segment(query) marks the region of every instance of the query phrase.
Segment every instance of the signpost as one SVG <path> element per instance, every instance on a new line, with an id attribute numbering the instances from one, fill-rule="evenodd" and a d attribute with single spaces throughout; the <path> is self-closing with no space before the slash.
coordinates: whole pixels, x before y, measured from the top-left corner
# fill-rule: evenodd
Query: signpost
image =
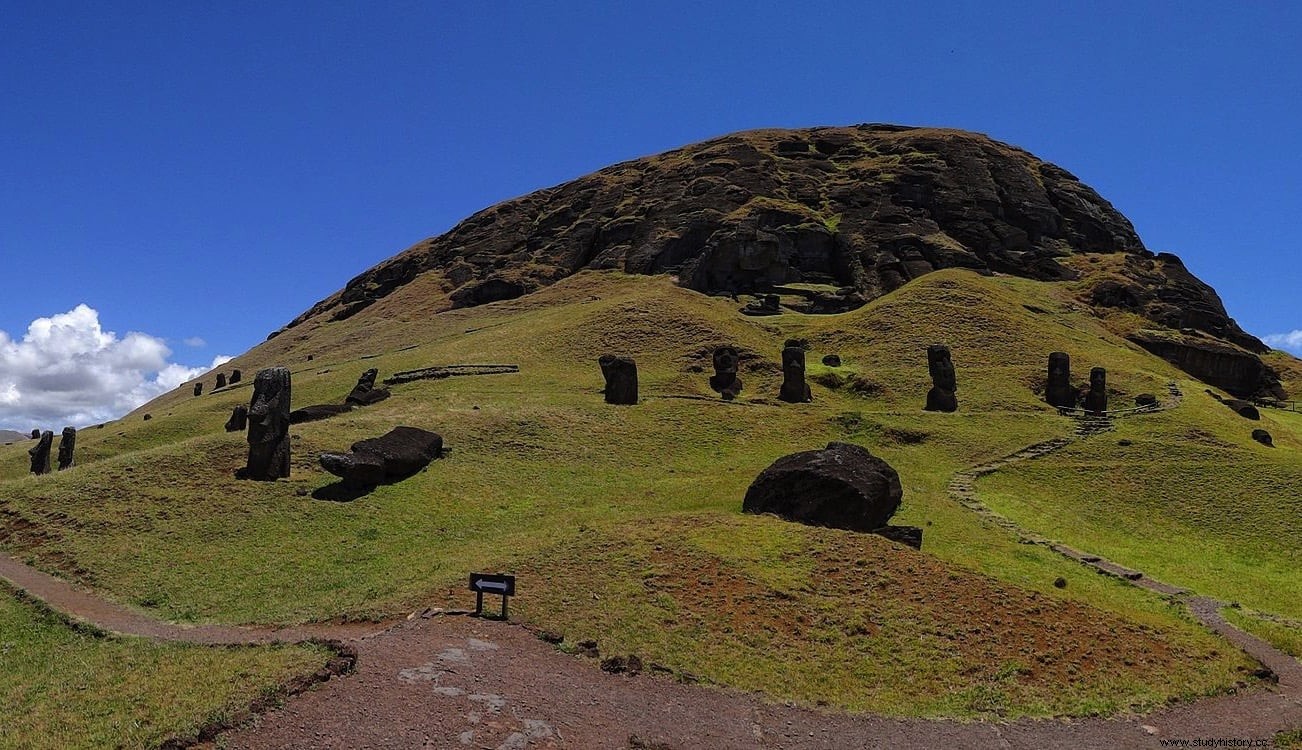
<path id="1" fill-rule="evenodd" d="M 515 595 L 515 579 L 514 575 L 477 573 L 471 573 L 469 579 L 469 589 L 476 592 L 476 603 L 475 616 L 483 616 L 483 597 L 485 593 L 497 594 L 502 597 L 501 619 L 506 621 L 508 613 L 507 598 Z"/>

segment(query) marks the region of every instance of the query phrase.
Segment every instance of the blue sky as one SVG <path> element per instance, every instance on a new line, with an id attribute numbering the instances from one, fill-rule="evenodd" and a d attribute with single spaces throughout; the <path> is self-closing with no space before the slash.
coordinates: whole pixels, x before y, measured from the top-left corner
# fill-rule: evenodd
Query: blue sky
<path id="1" fill-rule="evenodd" d="M 104 419 L 114 411 L 87 393 L 76 410 L 24 411 L 6 401 L 5 367 L 20 359 L 56 368 L 58 356 L 138 373 L 136 396 L 170 387 L 184 373 L 245 350 L 360 272 L 490 204 L 625 160 L 744 128 L 881 122 L 969 128 L 1020 146 L 1077 174 L 1129 217 L 1150 249 L 1173 251 L 1220 292 L 1232 316 L 1259 337 L 1302 330 L 1302 263 L 1295 242 L 1302 233 L 1302 52 L 1302 3 L 988 3 L 503 2 L 104 3 L 0 1 L 0 289 L 0 425 L 28 429 L 27 420 Z M 28 328 L 40 320 L 76 323 L 82 345 L 37 351 Z M 69 378 L 24 379 L 25 397 L 39 381 L 56 390 Z M 136 359 L 120 354 L 133 331 Z"/>

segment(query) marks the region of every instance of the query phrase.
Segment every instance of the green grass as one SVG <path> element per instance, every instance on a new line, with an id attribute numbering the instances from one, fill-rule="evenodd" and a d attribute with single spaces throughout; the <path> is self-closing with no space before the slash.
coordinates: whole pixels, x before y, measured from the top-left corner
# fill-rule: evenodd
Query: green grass
<path id="1" fill-rule="evenodd" d="M 391 615 L 433 603 L 467 604 L 466 571 L 497 568 L 524 571 L 515 612 L 535 625 L 601 641 L 723 684 L 763 689 L 771 696 L 907 715 L 1004 716 L 1107 713 L 1225 689 L 1240 679 L 1249 662 L 1165 601 L 1016 540 L 945 497 L 952 473 L 1073 429 L 1036 395 L 1049 350 L 1070 351 L 1079 380 L 1092 364 L 1106 364 L 1115 399 L 1155 392 L 1180 374 L 1122 340 L 1072 303 L 1063 287 L 952 271 L 933 273 L 851 314 L 745 319 L 732 302 L 678 289 L 662 278 L 585 273 L 518 300 L 445 313 L 436 274 L 342 322 L 310 320 L 254 349 L 227 367 L 291 366 L 295 406 L 341 401 L 363 368 L 378 367 L 384 375 L 431 364 L 501 362 L 520 364 L 520 374 L 457 378 L 397 386 L 390 400 L 333 419 L 294 427 L 293 475 L 277 483 L 239 482 L 231 476 L 244 457 L 243 437 L 221 431 L 232 407 L 249 399 L 248 387 L 194 399 L 185 386 L 104 429 L 82 431 L 78 468 L 47 477 L 26 477 L 25 452 L 0 448 L 0 544 L 43 567 L 80 579 L 121 602 L 183 621 L 282 622 Z M 972 594 L 950 602 L 944 633 L 918 633 L 930 615 L 907 591 L 885 588 L 875 604 L 887 616 L 867 638 L 858 594 L 840 587 L 829 595 L 793 590 L 796 573 L 824 563 L 801 557 L 807 546 L 863 548 L 866 567 L 886 566 L 897 548 L 847 532 L 822 531 L 740 514 L 741 499 L 756 473 L 780 456 L 835 440 L 860 442 L 900 471 L 906 495 L 894 522 L 925 527 L 925 556 L 897 579 L 931 584 L 918 570 L 971 583 Z M 397 425 L 422 426 L 443 433 L 451 452 L 423 473 L 347 504 L 312 500 L 310 492 L 331 482 L 314 458 Z M 664 587 L 679 592 L 700 564 L 730 571 L 748 597 L 780 588 L 827 622 L 784 640 L 731 623 L 746 601 L 731 599 L 671 626 L 663 619 L 689 605 L 658 600 L 644 589 L 646 571 L 665 569 Z M 976 650 L 962 659 L 942 657 L 949 635 L 968 643 L 958 624 L 990 620 L 981 592 L 1008 598 L 1032 640 L 989 671 Z M 815 386 L 811 405 L 777 403 L 781 342 L 792 335 L 810 340 L 809 376 L 828 374 L 821 355 L 837 352 L 845 364 L 834 372 L 873 384 L 871 389 Z M 1032 595 L 1098 619 L 1101 657 L 1058 653 L 1053 621 L 1033 613 Z M 949 416 L 920 411 L 927 387 L 926 345 L 949 342 L 958 371 L 960 411 Z M 602 404 L 598 354 L 632 354 L 638 361 L 642 403 L 628 408 Z M 755 355 L 741 369 L 745 388 L 737 402 L 724 403 L 707 387 L 712 347 L 727 343 Z M 1286 551 L 1265 546 L 1261 572 L 1239 571 L 1265 581 L 1288 560 Z M 602 580 L 601 608 L 588 605 L 576 581 Z M 1249 452 L 1254 467 L 1274 471 L 1273 459 Z M 1043 478 L 1051 487 L 1074 475 L 1065 471 Z M 1143 418 L 1158 426 L 1177 421 L 1165 414 Z M 1215 462 L 1221 454 L 1207 449 L 1191 458 Z"/>
<path id="2" fill-rule="evenodd" d="M 155 746 L 171 736 L 195 737 L 203 725 L 234 714 L 296 675 L 315 671 L 329 656 L 319 647 L 226 648 L 163 644 L 137 639 L 109 637 L 67 627 L 58 617 L 18 600 L 7 589 L 0 591 L 0 711 L 0 748 L 140 747 Z"/>
<path id="3" fill-rule="evenodd" d="M 1266 619 L 1238 608 L 1228 607 L 1222 609 L 1222 613 L 1230 623 L 1268 642 L 1277 648 L 1297 658 L 1302 659 L 1302 628 L 1291 622 L 1287 623 Z"/>

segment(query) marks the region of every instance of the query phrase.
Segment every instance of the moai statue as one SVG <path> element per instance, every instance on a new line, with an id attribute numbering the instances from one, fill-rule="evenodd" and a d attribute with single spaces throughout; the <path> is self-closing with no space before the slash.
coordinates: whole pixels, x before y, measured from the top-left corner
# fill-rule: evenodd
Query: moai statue
<path id="1" fill-rule="evenodd" d="M 957 410 L 958 406 L 956 395 L 957 390 L 955 372 L 948 346 L 936 344 L 928 347 L 928 367 L 933 386 L 928 393 L 924 409 L 928 411 L 953 412 Z"/>
<path id="2" fill-rule="evenodd" d="M 290 472 L 290 449 L 289 422 L 291 386 L 290 370 L 283 367 L 274 367 L 261 370 L 255 375 L 253 395 L 248 410 L 248 455 L 246 467 L 237 472 L 237 478 L 264 481 L 273 481 L 281 477 L 288 477 Z"/>
<path id="3" fill-rule="evenodd" d="M 782 361 L 783 381 L 778 398 L 783 401 L 790 403 L 806 403 L 812 401 L 812 393 L 805 379 L 805 348 L 793 345 L 789 341 L 782 351 Z"/>
<path id="4" fill-rule="evenodd" d="M 1077 393 L 1070 383 L 1070 358 L 1068 354 L 1063 352 L 1054 352 L 1049 355 L 1045 395 L 1046 402 L 1060 409 L 1069 409 L 1076 407 Z"/>
<path id="5" fill-rule="evenodd" d="M 39 434 L 39 443 L 28 450 L 31 461 L 31 473 L 39 475 L 51 473 L 50 453 L 53 440 L 53 431 L 46 431 Z"/>
<path id="6" fill-rule="evenodd" d="M 247 407 L 241 405 L 234 407 L 231 417 L 225 425 L 226 432 L 235 432 L 245 430 L 247 425 L 248 411 Z"/>
<path id="7" fill-rule="evenodd" d="M 193 388 L 193 395 L 197 397 L 198 396 L 202 395 L 203 389 L 203 382 L 195 382 Z"/>
<path id="8" fill-rule="evenodd" d="M 38 429 L 33 429 L 30 434 L 31 439 L 39 439 L 41 436 L 41 431 Z"/>
<path id="9" fill-rule="evenodd" d="M 229 381 L 230 386 L 240 382 L 242 378 L 242 372 L 238 369 L 234 369 L 231 374 L 228 383 Z"/>
<path id="10" fill-rule="evenodd" d="M 709 379 L 710 387 L 721 395 L 724 400 L 732 400 L 739 394 L 743 387 L 742 381 L 737 377 L 739 362 L 739 355 L 736 349 L 730 346 L 717 347 L 713 354 L 713 364 L 716 374 Z"/>
<path id="11" fill-rule="evenodd" d="M 1083 406 L 1086 412 L 1096 416 L 1102 416 L 1107 408 L 1106 373 L 1106 369 L 1102 367 L 1094 367 L 1090 373 L 1090 382 L 1089 389 L 1085 395 Z"/>
<path id="12" fill-rule="evenodd" d="M 363 373 L 355 386 L 345 399 L 345 403 L 363 406 L 373 404 L 388 398 L 391 393 L 385 388 L 375 388 L 375 381 L 378 375 L 378 369 L 370 368 Z"/>
<path id="13" fill-rule="evenodd" d="M 220 389 L 226 387 L 227 381 L 225 374 L 219 373 L 216 376 L 215 389 Z"/>
<path id="14" fill-rule="evenodd" d="M 62 471 L 72 467 L 74 464 L 74 454 L 76 435 L 76 431 L 73 427 L 69 426 L 63 429 L 58 450 L 58 470 Z"/>
<path id="15" fill-rule="evenodd" d="M 628 405 L 638 403 L 638 383 L 636 365 L 632 358 L 615 356 L 607 354 L 599 357 L 599 363 L 605 382 L 605 403 Z"/>

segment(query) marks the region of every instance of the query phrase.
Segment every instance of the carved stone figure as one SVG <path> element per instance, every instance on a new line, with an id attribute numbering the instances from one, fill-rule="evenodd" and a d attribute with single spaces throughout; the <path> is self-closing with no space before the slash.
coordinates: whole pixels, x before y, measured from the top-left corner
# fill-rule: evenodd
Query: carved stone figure
<path id="1" fill-rule="evenodd" d="M 1045 394 L 1045 401 L 1050 404 L 1061 409 L 1070 409 L 1076 406 L 1077 393 L 1070 383 L 1070 358 L 1068 354 L 1063 352 L 1054 352 L 1049 355 Z"/>
<path id="2" fill-rule="evenodd" d="M 202 395 L 203 389 L 203 382 L 195 382 L 193 388 L 193 395 L 197 397 L 198 396 Z"/>
<path id="3" fill-rule="evenodd" d="M 782 361 L 783 381 L 778 398 L 783 401 L 790 403 L 806 403 L 812 401 L 812 393 L 805 379 L 805 348 L 798 346 L 787 345 L 782 352 Z"/>
<path id="4" fill-rule="evenodd" d="M 229 384 L 233 385 L 240 382 L 242 378 L 242 372 L 238 369 L 234 369 L 231 374 L 229 380 Z"/>
<path id="5" fill-rule="evenodd" d="M 903 490 L 898 474 L 889 464 L 859 445 L 833 442 L 824 449 L 795 453 L 780 458 L 760 473 L 747 490 L 743 503 L 743 513 L 773 513 L 789 520 L 811 525 L 865 532 L 872 532 L 884 526 L 900 506 Z"/>
<path id="6" fill-rule="evenodd" d="M 255 375 L 253 395 L 248 410 L 248 455 L 246 467 L 237 473 L 238 478 L 264 481 L 272 481 L 282 477 L 288 477 L 290 472 L 290 452 L 289 421 L 291 386 L 290 370 L 283 367 L 274 367 L 261 370 Z"/>
<path id="7" fill-rule="evenodd" d="M 62 430 L 58 452 L 58 470 L 61 471 L 70 468 L 74 465 L 74 453 L 76 436 L 76 432 L 75 428 L 68 426 Z"/>
<path id="8" fill-rule="evenodd" d="M 1273 439 L 1270 433 L 1263 429 L 1254 429 L 1251 434 L 1252 439 L 1266 446 L 1273 447 Z"/>
<path id="9" fill-rule="evenodd" d="M 743 387 L 742 381 L 738 378 L 739 356 L 738 352 L 734 347 L 728 346 L 717 347 L 713 354 L 713 364 L 715 371 L 715 375 L 711 377 L 709 383 L 711 388 L 720 394 L 724 400 L 732 400 L 739 394 Z"/>
<path id="10" fill-rule="evenodd" d="M 39 434 L 39 443 L 28 450 L 31 461 L 31 473 L 39 475 L 51 472 L 50 454 L 53 438 L 53 431 L 46 431 Z"/>
<path id="11" fill-rule="evenodd" d="M 235 432 L 245 430 L 247 426 L 248 410 L 244 405 L 234 407 L 230 418 L 225 425 L 226 432 Z"/>
<path id="12" fill-rule="evenodd" d="M 226 375 L 222 373 L 217 373 L 216 378 L 215 389 L 220 389 L 226 387 L 227 383 Z"/>
<path id="13" fill-rule="evenodd" d="M 607 354 L 599 357 L 599 363 L 605 382 L 605 402 L 611 404 L 636 404 L 638 400 L 638 383 L 636 365 L 632 358 L 615 356 Z"/>
<path id="14" fill-rule="evenodd" d="M 928 411 L 953 412 L 957 410 L 956 389 L 957 391 L 955 372 L 948 346 L 936 344 L 928 347 L 928 367 L 933 386 L 928 393 L 924 409 Z"/>
<path id="15" fill-rule="evenodd" d="M 372 367 L 364 372 L 355 386 L 345 399 L 345 403 L 363 406 L 373 404 L 388 398 L 390 394 L 388 389 L 375 387 L 375 381 L 379 371 Z"/>
<path id="16" fill-rule="evenodd" d="M 1106 369 L 1102 367 L 1094 367 L 1090 373 L 1090 386 L 1083 399 L 1083 407 L 1087 413 L 1094 415 L 1102 415 L 1107 409 Z"/>
<path id="17" fill-rule="evenodd" d="M 349 486 L 364 487 L 400 481 L 416 473 L 442 454 L 443 440 L 439 434 L 413 427 L 399 426 L 382 436 L 355 442 L 347 454 L 323 453 L 318 458 L 323 468 L 339 477 Z"/>
<path id="18" fill-rule="evenodd" d="M 38 429 L 33 429 L 30 434 L 31 439 L 39 439 L 41 436 L 41 431 Z"/>

